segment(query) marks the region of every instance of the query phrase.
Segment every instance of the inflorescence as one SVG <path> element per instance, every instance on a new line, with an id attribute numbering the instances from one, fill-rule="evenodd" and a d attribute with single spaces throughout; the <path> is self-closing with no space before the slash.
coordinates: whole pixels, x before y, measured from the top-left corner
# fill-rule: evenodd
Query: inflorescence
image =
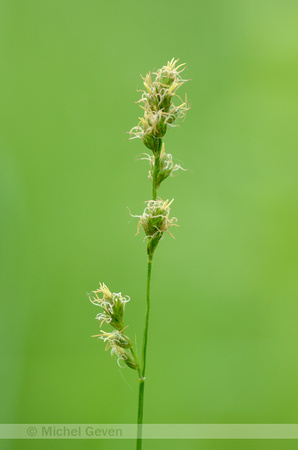
<path id="1" fill-rule="evenodd" d="M 106 350 L 111 349 L 111 354 L 116 354 L 118 358 L 118 364 L 120 365 L 121 359 L 128 367 L 138 370 L 138 364 L 132 348 L 132 343 L 128 337 L 123 334 L 124 329 L 123 316 L 125 308 L 125 304 L 131 299 L 127 296 L 122 296 L 121 292 L 119 293 L 111 293 L 108 287 L 104 283 L 100 283 L 100 289 L 93 291 L 93 295 L 89 294 L 89 299 L 93 304 L 102 308 L 103 312 L 97 314 L 96 319 L 100 321 L 100 328 L 104 322 L 105 323 L 110 324 L 115 330 L 110 333 L 101 330 L 100 334 L 92 337 L 97 337 L 107 343 Z M 98 296 L 102 293 L 102 297 Z"/>
<path id="2" fill-rule="evenodd" d="M 147 159 L 150 165 L 149 176 L 152 183 L 152 199 L 147 201 L 143 214 L 135 217 L 139 218 L 137 234 L 142 227 L 149 242 L 147 246 L 148 261 L 152 261 L 153 254 L 159 242 L 165 232 L 173 237 L 169 231 L 170 226 L 178 226 L 176 217 L 170 218 L 170 207 L 173 201 L 157 199 L 157 191 L 163 181 L 180 169 L 185 170 L 179 165 L 173 163 L 172 155 L 166 152 L 162 139 L 166 133 L 168 128 L 176 126 L 176 120 L 184 118 L 188 108 L 186 96 L 183 102 L 176 92 L 187 80 L 183 79 L 181 75 L 185 68 L 185 64 L 177 65 L 178 61 L 173 58 L 167 65 L 152 73 L 148 73 L 143 79 L 144 90 L 142 92 L 141 98 L 138 102 L 144 113 L 137 126 L 133 127 L 129 133 L 131 139 L 140 138 L 145 146 L 152 151 L 152 156 L 145 153 L 143 159 Z M 89 295 L 90 301 L 95 305 L 101 307 L 102 311 L 95 317 L 100 323 L 100 328 L 105 323 L 111 325 L 114 329 L 111 333 L 101 330 L 97 337 L 106 343 L 106 350 L 111 349 L 111 354 L 116 354 L 118 358 L 118 365 L 122 361 L 129 367 L 138 371 L 141 377 L 141 372 L 130 339 L 123 333 L 125 329 L 123 319 L 124 312 L 126 303 L 130 300 L 128 296 L 124 296 L 120 293 L 111 293 L 106 285 L 100 283 L 100 288 Z M 179 105 L 174 104 L 174 99 L 179 99 Z"/>
<path id="3" fill-rule="evenodd" d="M 146 147 L 152 150 L 152 155 L 145 154 L 141 159 L 146 159 L 150 162 L 149 177 L 152 182 L 153 190 L 153 199 L 146 202 L 147 204 L 143 213 L 139 218 L 138 230 L 143 227 L 147 238 L 149 239 L 147 250 L 149 255 L 152 255 L 165 231 L 170 234 L 168 230 L 172 225 L 176 226 L 177 218 L 169 218 L 170 206 L 173 201 L 169 202 L 161 199 L 156 199 L 156 194 L 161 183 L 179 169 L 185 170 L 179 165 L 173 163 L 172 154 L 166 153 L 164 143 L 162 143 L 162 139 L 166 132 L 168 126 L 174 126 L 177 119 L 184 118 L 187 110 L 188 110 L 187 99 L 183 102 L 177 94 L 178 88 L 182 86 L 187 80 L 182 78 L 181 74 L 185 68 L 185 64 L 181 64 L 177 66 L 178 60 L 173 59 L 167 65 L 158 70 L 151 75 L 150 71 L 143 79 L 145 89 L 142 93 L 141 99 L 136 103 L 139 103 L 144 112 L 144 116 L 139 118 L 139 124 L 131 129 L 130 134 L 130 139 L 140 138 Z M 181 102 L 177 107 L 173 102 L 174 98 L 178 98 Z"/>
<path id="4" fill-rule="evenodd" d="M 140 122 L 130 131 L 131 139 L 140 138 L 146 146 L 154 152 L 160 151 L 161 143 L 161 139 L 166 133 L 168 126 L 174 126 L 174 122 L 179 118 L 184 118 L 188 108 L 186 97 L 183 103 L 176 93 L 179 87 L 183 85 L 188 80 L 182 79 L 181 74 L 185 68 L 185 64 L 181 64 L 176 67 L 177 60 L 173 58 L 168 64 L 152 74 L 156 77 L 153 81 L 150 71 L 143 79 L 145 89 L 142 93 L 141 99 L 138 102 L 144 111 L 144 116 L 139 118 Z M 178 97 L 181 102 L 178 106 L 174 106 L 173 97 Z"/>

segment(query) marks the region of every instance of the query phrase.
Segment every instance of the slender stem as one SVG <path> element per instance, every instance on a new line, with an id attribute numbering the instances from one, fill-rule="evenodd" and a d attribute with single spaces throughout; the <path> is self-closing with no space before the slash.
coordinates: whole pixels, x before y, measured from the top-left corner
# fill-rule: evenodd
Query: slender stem
<path id="1" fill-rule="evenodd" d="M 153 174 L 152 185 L 152 199 L 155 200 L 156 200 L 157 194 L 157 178 L 159 170 L 159 154 L 154 155 L 155 161 Z"/>
<path id="2" fill-rule="evenodd" d="M 150 301 L 150 292 L 151 278 L 152 260 L 152 256 L 149 256 L 148 259 L 147 283 L 147 287 L 146 306 L 146 315 L 145 322 L 144 335 L 143 348 L 142 369 L 142 378 L 144 379 L 145 375 L 146 365 L 146 353 L 147 347 L 148 331 L 149 323 Z"/>
<path id="3" fill-rule="evenodd" d="M 143 343 L 142 360 L 142 366 L 141 375 L 139 379 L 139 392 L 138 415 L 138 425 L 137 446 L 137 450 L 141 450 L 142 446 L 142 433 L 143 413 L 144 393 L 144 389 L 146 366 L 146 356 L 148 336 L 149 319 L 150 305 L 150 293 L 151 279 L 152 259 L 152 255 L 149 255 L 148 258 L 147 283 L 146 308 L 146 313 L 145 322 Z"/>
<path id="4" fill-rule="evenodd" d="M 148 258 L 147 281 L 146 308 L 146 313 L 145 322 L 143 343 L 142 360 L 142 367 L 141 374 L 139 370 L 139 390 L 138 413 L 137 447 L 137 450 L 141 450 L 142 446 L 142 431 L 143 417 L 144 395 L 145 378 L 146 364 L 146 358 L 148 335 L 149 322 L 150 302 L 151 273 L 153 254 L 149 252 Z M 159 170 L 159 154 L 155 154 L 155 162 L 152 180 L 152 199 L 156 201 L 157 193 L 157 178 Z"/>

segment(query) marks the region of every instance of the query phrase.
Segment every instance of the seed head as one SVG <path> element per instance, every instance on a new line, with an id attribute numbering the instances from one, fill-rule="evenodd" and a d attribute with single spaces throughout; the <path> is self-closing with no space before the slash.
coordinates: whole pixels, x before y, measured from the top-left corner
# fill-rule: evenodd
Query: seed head
<path id="1" fill-rule="evenodd" d="M 96 319 L 100 321 L 100 328 L 105 321 L 116 329 L 111 332 L 100 330 L 101 333 L 92 337 L 97 337 L 107 343 L 106 350 L 111 349 L 111 354 L 116 354 L 118 358 L 118 364 L 120 367 L 120 361 L 123 360 L 127 366 L 138 371 L 139 367 L 132 348 L 132 342 L 127 336 L 123 334 L 124 329 L 123 316 L 125 305 L 130 299 L 128 296 L 122 296 L 121 292 L 119 293 L 112 293 L 104 283 L 100 283 L 100 289 L 93 291 L 94 296 L 89 294 L 89 298 L 92 303 L 102 308 L 103 312 L 97 314 Z"/>
<path id="2" fill-rule="evenodd" d="M 148 249 L 148 253 L 153 253 L 158 243 L 162 237 L 164 232 L 167 232 L 173 238 L 172 234 L 168 231 L 171 226 L 179 226 L 175 223 L 177 222 L 177 217 L 169 218 L 170 210 L 170 206 L 174 199 L 169 202 L 168 200 L 164 201 L 161 199 L 156 200 L 152 200 L 146 201 L 147 205 L 142 215 L 137 217 L 141 218 L 138 223 L 137 234 L 142 226 L 148 239 L 149 237 Z"/>
<path id="3" fill-rule="evenodd" d="M 138 370 L 138 364 L 133 354 L 131 354 L 128 350 L 132 348 L 132 344 L 129 338 L 117 330 L 110 333 L 105 332 L 101 330 L 101 334 L 92 337 L 98 337 L 107 343 L 105 350 L 107 351 L 111 347 L 111 355 L 116 354 L 118 358 L 117 363 L 121 368 L 120 361 L 123 360 L 127 366 L 133 369 Z"/>
<path id="4" fill-rule="evenodd" d="M 105 322 L 110 324 L 116 329 L 121 331 L 124 327 L 123 320 L 123 316 L 125 305 L 130 299 L 128 296 L 122 296 L 121 292 L 112 294 L 106 285 L 100 283 L 100 289 L 93 291 L 94 296 L 89 295 L 89 298 L 92 303 L 102 308 L 103 312 L 98 314 L 95 318 L 101 322 L 100 326 Z M 103 294 L 100 299 L 99 294 Z"/>
<path id="5" fill-rule="evenodd" d="M 181 77 L 181 73 L 185 68 L 185 64 L 176 66 L 178 60 L 173 59 L 153 74 L 156 78 L 153 80 L 150 72 L 143 78 L 143 82 L 145 89 L 142 93 L 141 99 L 138 102 L 144 111 L 144 116 L 139 118 L 139 124 L 133 128 L 130 132 L 131 139 L 138 138 L 142 139 L 143 143 L 155 153 L 159 152 L 161 145 L 160 140 L 165 134 L 167 130 L 167 126 L 173 126 L 176 119 L 184 117 L 188 108 L 186 99 L 176 107 L 172 101 L 174 96 L 179 98 L 176 92 L 180 86 L 187 81 Z"/>
<path id="6" fill-rule="evenodd" d="M 125 350 L 121 347 L 115 344 L 113 344 L 111 350 L 111 355 L 116 354 L 118 358 L 117 362 L 120 367 L 122 367 L 119 362 L 122 360 L 129 367 L 137 371 L 139 367 L 137 362 L 135 358 L 134 358 L 132 354 Z"/>

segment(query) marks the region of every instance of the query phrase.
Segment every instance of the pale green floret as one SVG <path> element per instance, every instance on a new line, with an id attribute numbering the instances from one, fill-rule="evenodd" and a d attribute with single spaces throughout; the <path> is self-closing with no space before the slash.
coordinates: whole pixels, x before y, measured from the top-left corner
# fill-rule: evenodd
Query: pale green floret
<path id="1" fill-rule="evenodd" d="M 117 330 L 114 331 L 110 333 L 101 330 L 101 334 L 97 336 L 105 342 L 107 342 L 107 345 L 106 350 L 110 347 L 114 345 L 116 345 L 122 348 L 131 348 L 132 344 L 129 338 Z"/>
<path id="2" fill-rule="evenodd" d="M 134 357 L 129 353 L 122 348 L 116 345 L 113 345 L 111 351 L 111 355 L 116 354 L 118 358 L 117 362 L 120 368 L 121 367 L 120 362 L 122 360 L 129 367 L 135 370 L 138 370 L 139 368 L 138 364 Z"/>
<path id="3" fill-rule="evenodd" d="M 153 253 L 162 237 L 164 232 L 167 232 L 170 236 L 174 238 L 170 232 L 168 231 L 170 227 L 175 226 L 179 226 L 175 223 L 177 222 L 177 217 L 169 218 L 170 210 L 170 206 L 174 199 L 169 202 L 168 200 L 164 201 L 161 199 L 157 200 L 153 200 L 147 201 L 147 205 L 142 215 L 137 217 L 140 218 L 137 229 L 137 235 L 141 226 L 144 229 L 146 236 L 149 240 L 147 248 L 148 254 L 153 254 Z"/>
<path id="4" fill-rule="evenodd" d="M 100 306 L 104 311 L 96 315 L 96 319 L 100 321 L 100 328 L 104 322 L 105 323 L 109 324 L 116 329 L 112 332 L 108 332 L 101 330 L 99 334 L 92 337 L 97 337 L 107 343 L 106 350 L 110 348 L 112 349 L 111 354 L 115 353 L 118 357 L 118 365 L 121 359 L 123 360 L 127 366 L 138 371 L 139 367 L 132 348 L 132 343 L 128 337 L 123 334 L 124 327 L 123 316 L 125 308 L 125 304 L 131 299 L 127 296 L 122 296 L 121 292 L 119 293 L 111 293 L 111 292 L 104 283 L 100 285 L 100 289 L 93 291 L 94 296 L 89 295 L 90 301 L 97 306 Z"/>
<path id="5" fill-rule="evenodd" d="M 94 296 L 89 295 L 89 298 L 92 303 L 103 308 L 104 312 L 97 315 L 96 319 L 101 321 L 100 326 L 105 322 L 110 324 L 118 330 L 122 330 L 124 327 L 123 320 L 123 316 L 125 305 L 130 299 L 128 296 L 122 296 L 121 293 L 114 293 L 112 294 L 105 284 L 100 284 L 100 289 L 93 291 Z M 102 294 L 102 298 L 99 297 L 99 294 Z"/>
<path id="6" fill-rule="evenodd" d="M 182 79 L 180 74 L 184 69 L 184 63 L 176 67 L 177 60 L 172 59 L 166 66 L 164 66 L 155 73 L 155 78 L 153 81 L 150 71 L 143 79 L 143 83 L 145 88 L 139 101 L 141 107 L 144 111 L 144 117 L 140 118 L 139 124 L 131 129 L 130 133 L 131 139 L 138 138 L 142 139 L 143 143 L 155 153 L 159 151 L 161 146 L 158 142 L 166 133 L 168 125 L 173 127 L 176 120 L 184 117 L 188 108 L 186 100 L 176 107 L 172 101 L 174 96 L 179 98 L 176 92 L 179 88 L 186 80 Z"/>

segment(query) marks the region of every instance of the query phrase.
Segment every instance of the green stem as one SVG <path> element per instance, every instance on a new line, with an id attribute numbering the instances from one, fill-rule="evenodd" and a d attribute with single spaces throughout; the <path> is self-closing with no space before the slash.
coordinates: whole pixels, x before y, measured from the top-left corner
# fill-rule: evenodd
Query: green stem
<path id="1" fill-rule="evenodd" d="M 138 415 L 138 422 L 137 445 L 137 450 L 141 450 L 142 446 L 142 431 L 143 415 L 144 393 L 145 374 L 146 368 L 146 356 L 148 336 L 149 319 L 150 305 L 150 293 L 151 279 L 152 259 L 152 255 L 149 255 L 148 258 L 147 283 L 146 308 L 146 313 L 145 322 L 143 343 L 142 360 L 142 366 L 141 375 L 139 379 L 139 392 Z"/>
<path id="2" fill-rule="evenodd" d="M 142 432 L 143 416 L 144 394 L 146 363 L 147 342 L 148 338 L 149 319 L 150 305 L 150 296 L 151 278 L 151 274 L 153 254 L 149 252 L 148 258 L 147 281 L 146 309 L 145 323 L 143 343 L 142 360 L 142 371 L 139 370 L 139 389 L 138 412 L 138 419 L 137 442 L 137 450 L 141 450 L 142 446 Z M 159 169 L 159 152 L 153 156 L 155 156 L 155 160 L 152 183 L 152 199 L 156 201 L 157 193 L 157 180 Z M 161 142 L 160 145 L 161 148 Z"/>
<path id="3" fill-rule="evenodd" d="M 155 200 L 156 200 L 157 194 L 157 178 L 159 171 L 159 162 L 160 158 L 159 157 L 159 153 L 155 155 L 154 156 L 155 160 L 154 167 L 152 183 L 152 199 Z"/>

